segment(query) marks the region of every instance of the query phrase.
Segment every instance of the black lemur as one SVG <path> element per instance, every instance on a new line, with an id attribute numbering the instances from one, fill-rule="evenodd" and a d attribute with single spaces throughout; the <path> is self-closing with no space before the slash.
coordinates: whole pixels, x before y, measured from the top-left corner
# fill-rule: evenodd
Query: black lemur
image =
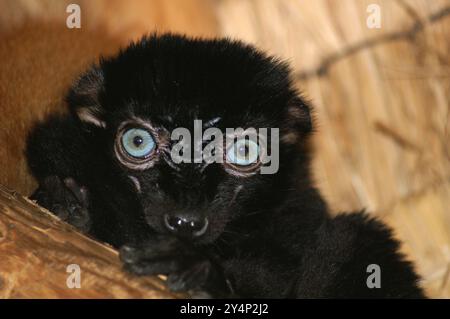
<path id="1" fill-rule="evenodd" d="M 308 139 L 313 130 L 311 107 L 295 89 L 289 68 L 285 63 L 241 42 L 224 39 L 205 40 L 168 34 L 148 36 L 124 49 L 114 58 L 103 59 L 80 76 L 67 94 L 68 115 L 54 116 L 36 126 L 29 136 L 26 153 L 30 169 L 40 184 L 32 198 L 55 214 L 89 234 L 118 248 L 126 270 L 139 275 L 166 274 L 168 287 L 175 291 L 201 292 L 213 297 L 320 298 L 372 297 L 413 298 L 424 297 L 412 265 L 398 252 L 399 245 L 386 225 L 360 212 L 331 217 L 323 199 L 311 181 Z M 278 169 L 274 174 L 260 174 L 265 164 L 260 157 L 238 157 L 259 147 L 234 136 L 232 148 L 239 144 L 239 150 L 230 154 L 225 144 L 222 151 L 226 158 L 223 162 L 175 161 L 170 154 L 176 142 L 170 134 L 177 127 L 194 131 L 194 120 L 202 120 L 203 129 L 214 127 L 224 132 L 229 128 L 279 128 Z M 380 281 L 376 287 L 368 286 L 368 268 L 372 263 L 379 266 Z"/>

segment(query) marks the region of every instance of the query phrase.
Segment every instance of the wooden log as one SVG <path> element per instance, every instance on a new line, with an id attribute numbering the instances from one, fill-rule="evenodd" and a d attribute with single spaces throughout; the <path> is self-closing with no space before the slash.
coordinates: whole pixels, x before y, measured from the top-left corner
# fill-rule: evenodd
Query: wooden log
<path id="1" fill-rule="evenodd" d="M 174 294 L 167 290 L 162 279 L 157 277 L 138 277 L 128 274 L 122 270 L 117 252 L 112 247 L 98 242 L 81 234 L 73 227 L 61 221 L 55 216 L 26 198 L 0 185 L 0 298 L 174 298 L 182 296 Z M 77 288 L 77 275 L 80 280 Z M 76 273 L 78 265 L 80 272 Z"/>

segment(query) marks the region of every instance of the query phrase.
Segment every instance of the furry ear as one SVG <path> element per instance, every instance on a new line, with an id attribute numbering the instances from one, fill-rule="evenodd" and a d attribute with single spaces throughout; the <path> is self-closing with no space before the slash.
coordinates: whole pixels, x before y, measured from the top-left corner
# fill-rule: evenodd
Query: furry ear
<path id="1" fill-rule="evenodd" d="M 309 135 L 313 130 L 313 126 L 311 112 L 312 108 L 299 97 L 295 97 L 288 105 L 286 109 L 284 125 L 281 131 L 281 141 L 287 144 L 296 144 L 300 139 L 305 137 Z"/>
<path id="2" fill-rule="evenodd" d="M 105 123 L 103 116 L 104 111 L 99 100 L 99 96 L 104 87 L 104 79 L 103 72 L 99 66 L 93 66 L 86 72 L 79 77 L 71 88 L 67 97 L 67 101 L 72 112 L 74 112 L 82 122 L 88 123 L 100 127 L 105 127 Z"/>

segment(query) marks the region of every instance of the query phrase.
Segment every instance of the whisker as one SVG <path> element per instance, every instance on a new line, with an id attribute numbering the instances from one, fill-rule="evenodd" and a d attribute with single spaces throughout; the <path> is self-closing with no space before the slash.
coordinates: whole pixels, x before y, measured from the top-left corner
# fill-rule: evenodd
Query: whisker
<path id="1" fill-rule="evenodd" d="M 238 195 L 243 188 L 243 185 L 240 185 L 235 189 L 234 194 L 228 206 L 230 207 L 235 201 Z"/>

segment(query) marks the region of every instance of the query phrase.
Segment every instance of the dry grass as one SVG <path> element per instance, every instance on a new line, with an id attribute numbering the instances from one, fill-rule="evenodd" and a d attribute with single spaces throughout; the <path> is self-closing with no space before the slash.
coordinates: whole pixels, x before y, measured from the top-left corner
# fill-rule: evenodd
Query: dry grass
<path id="1" fill-rule="evenodd" d="M 371 0 L 316 0 L 312 1 L 282 0 L 219 0 L 162 2 L 133 0 L 124 2 L 82 1 L 90 24 L 105 26 L 109 32 L 126 40 L 135 38 L 151 30 L 174 30 L 196 35 L 224 35 L 242 39 L 290 61 L 298 77 L 298 86 L 315 106 L 318 131 L 315 138 L 316 155 L 314 169 L 317 182 L 335 212 L 355 210 L 364 208 L 391 224 L 404 243 L 404 250 L 416 264 L 423 277 L 423 284 L 431 297 L 450 297 L 450 145 L 449 140 L 450 102 L 450 0 L 379 0 L 382 12 L 382 29 L 369 29 L 366 25 L 366 9 Z M 27 15 L 37 19 L 60 16 L 60 11 L 48 7 L 54 1 L 42 0 L 40 6 L 26 0 L 20 0 L 1 12 L 0 18 L 7 16 L 15 19 L 0 19 L 0 29 L 10 29 L 22 23 Z"/>

